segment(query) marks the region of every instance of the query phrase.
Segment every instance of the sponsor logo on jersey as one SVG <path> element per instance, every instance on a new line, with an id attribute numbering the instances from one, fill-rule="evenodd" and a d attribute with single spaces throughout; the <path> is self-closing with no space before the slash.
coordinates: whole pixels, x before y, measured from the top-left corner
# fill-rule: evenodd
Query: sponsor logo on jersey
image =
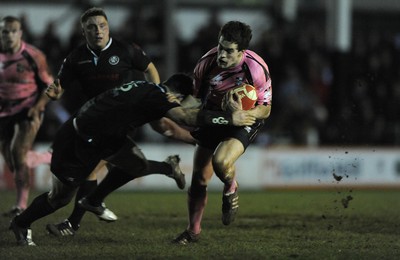
<path id="1" fill-rule="evenodd" d="M 131 90 L 134 87 L 138 87 L 138 85 L 133 81 L 131 81 L 131 82 L 123 84 L 119 89 L 122 91 L 126 92 Z"/>
<path id="2" fill-rule="evenodd" d="M 216 118 L 212 118 L 212 123 L 214 124 L 227 125 L 229 122 L 223 117 L 218 117 Z"/>
<path id="3" fill-rule="evenodd" d="M 112 65 L 115 65 L 119 63 L 120 58 L 119 57 L 114 55 L 115 56 L 111 56 L 109 59 L 109 63 Z"/>
<path id="4" fill-rule="evenodd" d="M 243 77 L 236 77 L 235 82 L 235 86 L 239 86 L 242 85 L 244 80 Z"/>

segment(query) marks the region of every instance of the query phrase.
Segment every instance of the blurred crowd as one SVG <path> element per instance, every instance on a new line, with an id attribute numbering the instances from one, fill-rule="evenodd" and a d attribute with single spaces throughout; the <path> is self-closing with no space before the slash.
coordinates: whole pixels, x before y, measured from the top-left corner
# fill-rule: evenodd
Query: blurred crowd
<path id="1" fill-rule="evenodd" d="M 382 30 L 378 27 L 365 26 L 353 29 L 351 51 L 342 52 L 329 48 L 326 43 L 324 15 L 317 16 L 313 19 L 299 19 L 292 23 L 286 21 L 280 17 L 269 14 L 273 21 L 272 25 L 263 31 L 257 41 L 253 41 L 251 48 L 263 57 L 269 66 L 273 84 L 273 106 L 271 115 L 263 131 L 256 140 L 257 144 L 265 146 L 276 145 L 320 146 L 339 145 L 353 145 L 362 146 L 369 145 L 400 146 L 400 34 L 395 30 Z M 153 60 L 162 76 L 165 56 L 163 16 L 157 15 L 144 18 L 136 9 L 119 30 L 112 30 L 111 35 L 140 45 Z M 207 25 L 199 29 L 195 37 L 189 42 L 178 39 L 178 71 L 191 72 L 199 58 L 215 44 L 221 23 L 218 18 L 218 12 L 213 10 Z M 44 35 L 32 35 L 29 27 L 25 24 L 25 40 L 37 46 L 45 52 L 54 75 L 69 51 L 83 41 L 78 21 L 74 32 L 70 35 L 68 43 L 62 43 L 56 33 L 56 27 L 53 22 L 49 22 Z M 44 141 L 50 141 L 59 125 L 76 107 L 77 102 L 67 98 L 51 105 L 38 139 Z M 152 141 L 145 137 L 147 130 L 137 135 L 145 141 Z"/>

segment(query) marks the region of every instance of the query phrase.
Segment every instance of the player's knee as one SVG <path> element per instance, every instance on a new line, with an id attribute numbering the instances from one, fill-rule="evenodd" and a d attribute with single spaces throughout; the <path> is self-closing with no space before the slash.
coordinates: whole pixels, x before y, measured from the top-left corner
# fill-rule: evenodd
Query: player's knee
<path id="1" fill-rule="evenodd" d="M 109 157 L 107 160 L 110 164 L 130 174 L 136 174 L 145 170 L 148 168 L 148 162 L 146 158 L 142 152 L 136 145 L 127 149 L 124 147 L 114 155 Z"/>
<path id="2" fill-rule="evenodd" d="M 224 159 L 225 160 L 214 161 L 213 159 L 213 166 L 215 173 L 220 180 L 224 183 L 227 184 L 231 183 L 234 178 L 235 173 L 235 169 L 233 164 L 228 160 Z"/>
<path id="3" fill-rule="evenodd" d="M 25 167 L 27 167 L 26 154 L 27 156 L 28 149 L 14 149 L 11 151 L 13 166 L 14 164 L 15 171 L 19 171 Z"/>
<path id="4" fill-rule="evenodd" d="M 54 209 L 58 209 L 63 207 L 70 203 L 73 197 L 74 196 L 53 196 L 49 195 L 48 198 L 48 202 L 53 208 Z"/>

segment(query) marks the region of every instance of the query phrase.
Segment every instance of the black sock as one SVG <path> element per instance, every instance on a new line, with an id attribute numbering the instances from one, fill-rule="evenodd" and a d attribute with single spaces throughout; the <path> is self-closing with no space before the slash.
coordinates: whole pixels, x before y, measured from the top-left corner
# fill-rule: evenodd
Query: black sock
<path id="1" fill-rule="evenodd" d="M 80 223 L 86 211 L 78 206 L 77 202 L 84 197 L 88 196 L 90 194 L 96 189 L 97 185 L 97 180 L 86 180 L 79 188 L 75 198 L 75 201 L 74 208 L 71 214 L 68 218 L 68 219 L 72 226 L 74 230 L 78 229 L 80 225 Z"/>
<path id="2" fill-rule="evenodd" d="M 46 192 L 36 197 L 32 202 L 27 209 L 26 209 L 19 215 L 15 218 L 15 223 L 19 226 L 23 228 L 28 228 L 35 221 L 56 211 L 57 209 L 53 208 L 48 201 L 48 192 Z"/>
<path id="3" fill-rule="evenodd" d="M 126 173 L 118 168 L 114 167 L 115 168 L 110 169 L 108 173 L 104 179 L 100 182 L 98 186 L 92 194 L 87 197 L 90 203 L 95 206 L 100 206 L 101 204 L 104 200 L 109 194 L 130 181 L 134 179 L 134 177 L 133 176 Z"/>
<path id="4" fill-rule="evenodd" d="M 148 166 L 146 170 L 145 169 L 141 176 L 144 176 L 152 174 L 163 174 L 168 176 L 172 174 L 172 169 L 171 165 L 165 162 L 154 161 L 152 160 L 148 160 Z"/>

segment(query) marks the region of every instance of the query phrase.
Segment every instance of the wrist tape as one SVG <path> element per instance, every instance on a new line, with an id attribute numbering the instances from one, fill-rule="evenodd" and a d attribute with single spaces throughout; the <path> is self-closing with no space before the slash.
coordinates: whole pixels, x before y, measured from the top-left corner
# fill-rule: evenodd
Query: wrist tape
<path id="1" fill-rule="evenodd" d="M 207 125 L 221 126 L 224 125 L 232 125 L 232 115 L 230 112 L 220 111 L 200 110 L 197 116 L 197 122 L 200 126 Z"/>

